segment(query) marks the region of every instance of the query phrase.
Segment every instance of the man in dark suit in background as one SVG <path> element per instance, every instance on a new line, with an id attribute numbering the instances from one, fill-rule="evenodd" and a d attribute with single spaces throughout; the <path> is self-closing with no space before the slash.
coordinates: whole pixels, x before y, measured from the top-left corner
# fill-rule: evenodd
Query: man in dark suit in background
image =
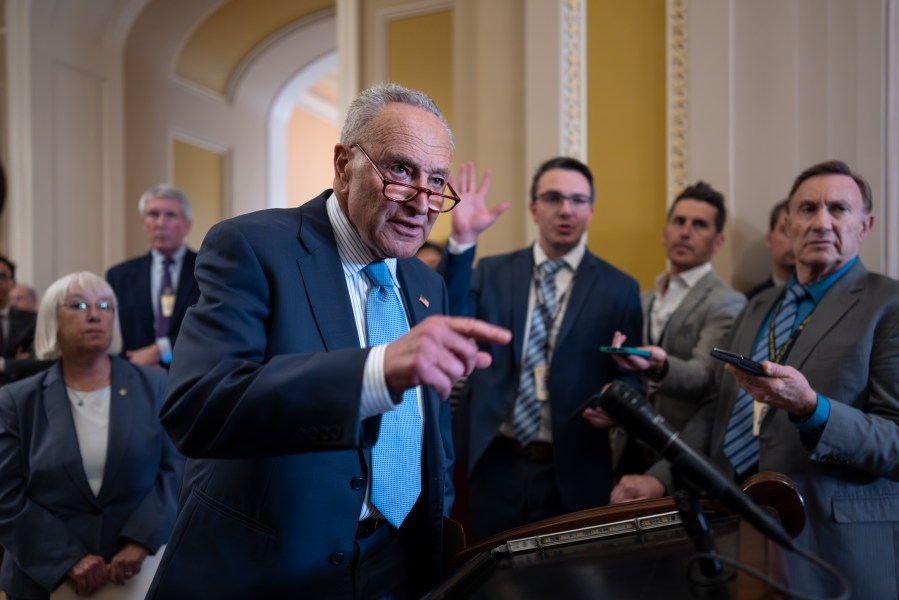
<path id="1" fill-rule="evenodd" d="M 16 284 L 15 277 L 15 264 L 5 257 L 0 255 L 0 386 L 43 369 L 45 365 L 33 358 L 36 317 L 35 312 L 19 310 L 10 305 L 10 292 Z"/>
<path id="2" fill-rule="evenodd" d="M 334 156 L 334 188 L 298 208 L 266 210 L 223 221 L 209 231 L 196 264 L 201 298 L 185 317 L 170 374 L 168 396 L 160 418 L 178 448 L 189 457 L 179 517 L 149 597 L 170 600 L 197 598 L 419 598 L 442 577 L 444 520 L 453 502 L 451 471 L 454 458 L 447 398 L 454 380 L 490 363 L 475 342 L 508 343 L 510 332 L 474 319 L 447 316 L 446 292 L 441 278 L 415 257 L 440 212 L 451 209 L 459 199 L 448 183 L 453 143 L 448 126 L 429 97 L 392 83 L 365 90 L 351 105 Z"/>
<path id="3" fill-rule="evenodd" d="M 186 196 L 176 188 L 163 184 L 147 190 L 141 197 L 138 206 L 143 222 L 144 231 L 152 248 L 148 254 L 128 260 L 109 269 L 105 276 L 117 295 L 123 341 L 124 355 L 137 365 L 167 365 L 171 362 L 172 350 L 187 308 L 195 303 L 199 296 L 194 270 L 197 255 L 183 243 L 192 226 L 190 205 Z"/>
<path id="4" fill-rule="evenodd" d="M 473 165 L 462 165 L 460 191 L 468 204 L 455 214 L 444 269 L 453 304 L 470 290 L 466 313 L 513 330 L 513 344 L 489 349 L 494 359 L 491 368 L 472 374 L 463 393 L 454 426 L 460 461 L 467 467 L 472 530 L 478 539 L 526 523 L 608 503 L 612 480 L 608 432 L 593 428 L 577 409 L 612 380 L 620 377 L 640 388 L 640 375 L 621 373 L 612 359 L 598 350 L 617 330 L 639 340 L 642 322 L 638 282 L 589 252 L 582 239 L 594 212 L 594 186 L 590 168 L 575 159 L 560 157 L 541 164 L 531 183 L 529 210 L 538 230 L 537 243 L 516 252 L 481 259 L 476 270 L 471 270 L 477 237 L 507 205 L 488 211 L 483 209 L 486 186 L 475 192 Z"/>
<path id="5" fill-rule="evenodd" d="M 784 286 L 795 270 L 795 257 L 787 229 L 788 225 L 787 205 L 790 199 L 784 199 L 772 207 L 769 217 L 769 231 L 766 236 L 765 244 L 771 258 L 771 274 L 769 278 L 755 286 L 746 292 L 746 297 L 750 299 L 767 289 L 774 286 Z"/>

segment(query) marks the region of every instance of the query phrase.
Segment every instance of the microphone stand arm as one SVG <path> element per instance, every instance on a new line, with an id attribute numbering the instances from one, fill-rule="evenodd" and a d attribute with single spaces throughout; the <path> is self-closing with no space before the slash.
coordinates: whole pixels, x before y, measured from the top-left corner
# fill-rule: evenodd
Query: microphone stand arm
<path id="1" fill-rule="evenodd" d="M 725 573 L 718 558 L 718 553 L 703 509 L 700 503 L 698 494 L 680 473 L 681 469 L 677 462 L 671 465 L 674 489 L 672 495 L 688 535 L 692 541 L 698 553 L 710 556 L 699 560 L 700 575 L 696 577 L 691 576 L 695 583 L 707 585 L 717 585 L 731 578 L 733 573 Z"/>

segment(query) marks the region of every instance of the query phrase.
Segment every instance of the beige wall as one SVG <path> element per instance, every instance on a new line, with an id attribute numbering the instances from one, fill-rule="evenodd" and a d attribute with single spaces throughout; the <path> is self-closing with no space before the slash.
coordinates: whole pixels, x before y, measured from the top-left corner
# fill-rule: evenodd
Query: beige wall
<path id="1" fill-rule="evenodd" d="M 209 228 L 224 217 L 224 182 L 226 158 L 224 154 L 184 141 L 175 139 L 173 143 L 172 151 L 173 161 L 173 184 L 187 196 L 191 204 L 192 220 L 192 228 L 185 242 L 193 249 L 198 249 Z"/>
<path id="2" fill-rule="evenodd" d="M 338 129 L 333 123 L 302 108 L 296 108 L 292 113 L 288 127 L 287 170 L 287 206 L 297 206 L 315 197 L 326 189 L 332 187 L 334 175 L 332 150 L 340 135 Z"/>

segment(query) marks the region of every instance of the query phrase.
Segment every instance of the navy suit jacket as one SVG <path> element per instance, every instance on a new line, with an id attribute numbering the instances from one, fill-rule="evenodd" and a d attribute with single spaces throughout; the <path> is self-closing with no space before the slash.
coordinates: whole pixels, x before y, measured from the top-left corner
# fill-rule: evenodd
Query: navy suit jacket
<path id="1" fill-rule="evenodd" d="M 633 340 L 641 339 L 642 317 L 638 284 L 634 279 L 587 251 L 576 272 L 568 303 L 552 355 L 549 379 L 554 464 L 559 491 L 567 509 L 573 511 L 608 504 L 612 481 L 610 445 L 607 431 L 594 428 L 580 416 L 579 407 L 611 381 L 619 379 L 642 391 L 639 375 L 621 372 L 609 355 L 600 352 L 600 346 L 608 343 L 618 329 Z M 507 328 L 513 332 L 512 344 L 482 348 L 492 355 L 492 366 L 470 376 L 457 413 L 456 440 L 460 459 L 470 474 L 477 469 L 477 463 L 512 410 L 519 381 L 529 294 L 533 273 L 533 249 L 529 247 L 512 253 L 481 259 L 475 272 L 469 277 L 474 248 L 458 255 L 445 255 L 443 267 L 454 309 L 463 305 L 465 282 L 470 280 L 470 303 L 462 312 Z"/>
<path id="2" fill-rule="evenodd" d="M 184 462 L 159 424 L 158 415 L 164 395 L 165 372 L 135 365 L 113 356 L 108 451 L 102 486 L 98 495 L 93 494 L 84 471 L 69 400 L 59 361 L 48 370 L 0 389 L 0 544 L 6 549 L 0 573 L 0 587 L 13 597 L 48 598 L 51 591 L 64 581 L 68 570 L 86 554 L 97 554 L 109 561 L 129 539 L 154 552 L 167 541 L 174 521 Z"/>
<path id="3" fill-rule="evenodd" d="M 258 211 L 218 223 L 206 236 L 195 269 L 201 292 L 200 301 L 187 313 L 176 348 L 162 421 L 177 445 L 189 458 L 178 521 L 148 597 L 161 599 L 220 598 L 353 597 L 354 540 L 369 477 L 369 456 L 380 426 L 380 416 L 359 420 L 363 370 L 369 349 L 361 347 L 345 279 L 325 204 L 330 190 L 300 208 Z M 449 405 L 425 388 L 422 499 L 427 515 L 416 529 L 422 551 L 430 554 L 432 586 L 440 574 L 443 518 L 451 509 L 453 457 Z M 447 311 L 443 281 L 418 259 L 398 260 L 397 271 L 410 324 Z"/>
<path id="4" fill-rule="evenodd" d="M 123 341 L 123 352 L 142 348 L 154 343 L 156 339 L 155 328 L 155 309 L 151 300 L 151 279 L 152 253 L 147 254 L 128 260 L 109 269 L 106 276 L 117 297 L 119 317 Z M 175 304 L 167 336 L 174 347 L 187 308 L 196 303 L 199 297 L 199 290 L 194 274 L 197 254 L 189 249 L 185 253 L 180 272 Z"/>

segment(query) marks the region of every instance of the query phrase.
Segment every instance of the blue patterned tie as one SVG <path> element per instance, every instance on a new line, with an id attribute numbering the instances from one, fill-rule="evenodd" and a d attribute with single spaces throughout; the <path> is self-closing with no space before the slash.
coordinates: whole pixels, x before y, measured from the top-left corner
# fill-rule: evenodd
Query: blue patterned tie
<path id="1" fill-rule="evenodd" d="M 420 495 L 421 487 L 421 421 L 417 397 L 414 387 L 403 392 L 402 402 L 394 409 L 382 415 L 378 441 L 372 449 L 372 481 L 371 502 L 392 525 L 399 528 Z M 390 343 L 408 331 L 408 325 L 401 301 L 397 295 L 388 267 L 382 260 L 364 266 L 363 271 L 372 282 L 366 302 L 366 322 L 368 345 L 373 346 Z"/>
<path id="2" fill-rule="evenodd" d="M 744 389 L 740 388 L 726 432 L 724 443 L 724 452 L 738 475 L 742 475 L 749 467 L 758 462 L 759 446 L 757 438 L 753 432 L 753 399 Z M 774 341 L 775 349 L 780 350 L 789 338 L 794 328 L 798 307 L 798 302 L 807 295 L 806 289 L 797 282 L 786 289 L 780 310 L 776 315 Z M 774 360 L 769 355 L 769 337 L 766 331 L 759 339 L 750 358 L 755 361 Z"/>
<path id="3" fill-rule="evenodd" d="M 540 274 L 537 284 L 543 299 L 542 310 L 539 302 L 535 301 L 531 316 L 530 329 L 525 356 L 520 376 L 519 388 L 514 409 L 513 423 L 515 435 L 522 445 L 528 444 L 535 438 L 539 431 L 541 412 L 543 403 L 537 399 L 534 371 L 536 367 L 546 367 L 548 343 L 551 332 L 547 330 L 547 323 L 551 324 L 551 319 L 556 313 L 556 293 L 555 274 L 567 264 L 561 260 L 543 262 L 538 269 Z"/>

